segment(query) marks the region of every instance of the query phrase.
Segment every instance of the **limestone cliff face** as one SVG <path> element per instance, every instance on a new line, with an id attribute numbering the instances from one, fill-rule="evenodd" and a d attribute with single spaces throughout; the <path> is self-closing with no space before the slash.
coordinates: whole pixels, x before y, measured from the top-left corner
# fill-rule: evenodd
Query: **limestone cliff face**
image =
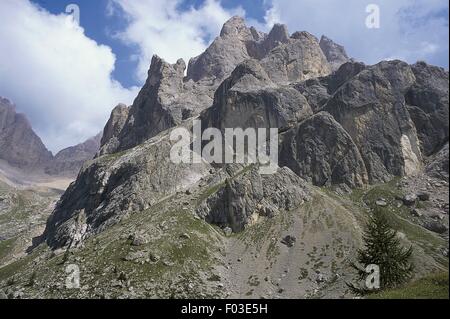
<path id="1" fill-rule="evenodd" d="M 28 120 L 25 115 L 16 113 L 14 105 L 8 100 L 0 97 L 0 159 L 6 161 L 11 165 L 22 169 L 31 170 L 39 169 L 52 159 L 52 154 L 46 148 L 40 139 L 33 130 Z"/>
<path id="2" fill-rule="evenodd" d="M 332 70 L 335 71 L 339 69 L 341 65 L 345 64 L 345 63 L 350 61 L 350 58 L 348 56 L 344 47 L 336 43 L 327 37 L 322 35 L 319 45 L 331 66 Z"/>
<path id="3" fill-rule="evenodd" d="M 280 45 L 271 51 L 261 62 L 272 81 L 281 84 L 286 84 L 296 82 L 327 75 L 331 73 L 331 67 L 319 46 L 319 42 L 314 36 L 307 32 L 296 32 L 291 37 L 288 42 Z"/>
<path id="4" fill-rule="evenodd" d="M 340 67 L 339 69 L 329 76 L 314 78 L 293 84 L 293 85 L 298 91 L 304 95 L 308 102 L 315 112 L 319 112 L 341 86 L 365 69 L 366 67 L 363 63 L 355 62 L 347 62 Z"/>
<path id="5" fill-rule="evenodd" d="M 209 108 L 213 103 L 216 91 L 223 81 L 231 76 L 236 67 L 247 60 L 252 59 L 259 62 L 267 77 L 279 86 L 320 76 L 331 74 L 331 67 L 319 46 L 318 40 L 313 36 L 305 32 L 298 32 L 290 36 L 285 25 L 275 25 L 269 34 L 262 33 L 245 25 L 245 21 L 239 17 L 233 17 L 224 25 L 220 34 L 204 53 L 190 60 L 186 78 L 184 75 L 186 67 L 184 60 L 180 60 L 172 65 L 156 56 L 152 59 L 147 81 L 131 107 L 124 125 L 120 132 L 106 147 L 102 147 L 101 154 L 112 153 L 125 150 L 136 146 L 148 139 L 165 130 L 178 125 L 185 120 L 197 116 L 204 110 Z M 285 94 L 274 93 L 280 97 Z M 296 95 L 292 90 L 289 95 Z"/>
<path id="6" fill-rule="evenodd" d="M 268 35 L 246 26 L 243 19 L 235 17 L 225 24 L 220 35 L 204 53 L 190 61 L 186 78 L 184 60 L 170 65 L 155 55 L 152 61 L 146 83 L 131 107 L 119 106 L 114 109 L 103 133 L 102 146 L 96 158 L 84 165 L 76 181 L 66 192 L 48 221 L 43 238 L 52 248 L 82 244 L 83 240 L 136 213 L 155 206 L 182 191 L 186 194 L 196 194 L 198 201 L 193 212 L 209 222 L 238 231 L 250 226 L 259 215 L 268 218 L 294 208 L 308 199 L 309 185 L 328 186 L 345 184 L 349 187 L 357 187 L 415 173 L 424 166 L 424 155 L 433 154 L 448 142 L 448 124 L 437 118 L 448 116 L 448 72 L 421 63 L 412 66 L 400 61 L 384 62 L 371 66 L 349 60 L 344 49 L 324 36 L 320 42 L 308 32 L 289 33 L 284 25 L 276 25 Z M 174 143 L 168 139 L 173 128 L 190 128 L 198 116 L 204 128 L 278 128 L 281 134 L 279 144 L 279 170 L 272 176 L 260 176 L 256 167 L 241 167 L 235 171 L 233 165 L 213 166 L 205 162 L 194 164 L 175 164 L 170 161 L 170 150 Z"/>
<path id="7" fill-rule="evenodd" d="M 286 133 L 281 144 L 280 155 L 280 166 L 287 166 L 300 176 L 318 186 L 327 186 L 345 184 L 351 187 L 358 187 L 362 186 L 368 182 L 368 177 L 365 165 L 359 150 L 348 133 L 344 129 L 330 114 L 324 112 L 320 112 L 302 122 Z"/>
<path id="8" fill-rule="evenodd" d="M 294 209 L 310 199 L 310 190 L 306 182 L 296 175 L 288 168 L 279 169 L 275 174 L 267 175 L 260 175 L 257 168 L 253 168 L 233 179 L 227 179 L 224 186 L 214 194 L 203 201 L 199 206 L 197 210 L 198 215 L 211 223 L 225 228 L 228 227 L 237 232 L 241 231 L 256 222 L 259 217 L 271 218 L 280 213 Z"/>
<path id="9" fill-rule="evenodd" d="M 213 127 L 221 129 L 238 127 L 243 128 L 278 128 L 283 130 L 304 119 L 313 114 L 307 100 L 296 90 L 288 86 L 279 86 L 272 81 L 257 60 L 249 60 L 239 65 L 228 79 L 224 81 L 217 91 L 215 97 L 213 106 L 205 111 L 201 116 L 203 128 Z"/>
<path id="10" fill-rule="evenodd" d="M 118 137 L 122 130 L 125 125 L 128 118 L 130 108 L 123 104 L 118 104 L 112 111 L 109 119 L 107 123 L 104 128 L 100 143 L 100 149 L 98 155 L 113 153 L 119 146 L 119 142 Z"/>
<path id="11" fill-rule="evenodd" d="M 416 81 L 406 94 L 406 101 L 410 115 L 414 122 L 419 136 L 424 153 L 428 156 L 437 152 L 449 140 L 449 73 L 441 68 L 429 65 L 423 62 L 419 62 L 411 66 L 413 72 L 415 76 Z"/>
<path id="12" fill-rule="evenodd" d="M 135 146 L 143 142 L 147 139 L 170 127 L 177 125 L 182 120 L 184 112 L 188 109 L 192 107 L 192 98 L 190 101 L 179 98 L 186 92 L 183 81 L 185 66 L 184 60 L 180 60 L 175 64 L 171 65 L 154 55 L 148 75 L 148 79 L 130 109 L 127 120 L 121 132 L 118 137 L 119 143 L 118 150 L 124 150 Z"/>
<path id="13" fill-rule="evenodd" d="M 410 66 L 404 62 L 396 61 L 382 62 L 374 66 L 366 68 L 339 88 L 322 109 L 333 115 L 336 119 L 349 134 L 358 147 L 365 163 L 370 182 L 386 181 L 395 176 L 401 176 L 412 173 L 420 169 L 422 161 L 419 140 L 417 136 L 416 129 L 407 109 L 404 96 L 416 80 Z"/>

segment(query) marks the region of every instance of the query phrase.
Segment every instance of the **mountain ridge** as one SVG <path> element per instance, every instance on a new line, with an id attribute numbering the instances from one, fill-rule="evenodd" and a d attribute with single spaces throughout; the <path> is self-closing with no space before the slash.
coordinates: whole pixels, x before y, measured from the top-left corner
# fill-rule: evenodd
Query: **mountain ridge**
<path id="1" fill-rule="evenodd" d="M 407 176 L 419 172 L 423 166 L 422 154 L 423 140 L 419 141 L 414 121 L 410 116 L 405 97 L 418 83 L 411 66 L 402 61 L 384 61 L 370 67 L 354 61 L 346 62 L 334 73 L 322 53 L 316 58 L 309 53 L 320 50 L 319 40 L 306 32 L 296 32 L 288 39 L 285 32 L 278 32 L 285 41 L 269 52 L 271 58 L 266 61 L 251 58 L 237 64 L 227 78 L 217 87 L 212 101 L 191 114 L 189 120 L 174 116 L 192 100 L 183 98 L 199 90 L 207 95 L 212 84 L 201 79 L 193 83 L 189 76 L 184 80 L 185 63 L 181 60 L 172 66 L 156 56 L 153 57 L 148 79 L 135 102 L 122 116 L 120 133 L 116 133 L 119 147 L 103 153 L 87 166 L 79 179 L 67 192 L 65 198 L 52 216 L 57 220 L 58 215 L 64 216 L 63 222 L 69 224 L 59 229 L 64 230 L 77 219 L 80 213 L 86 221 L 81 236 L 88 235 L 92 226 L 94 234 L 101 224 L 90 225 L 90 219 L 108 206 L 101 201 L 122 198 L 119 193 L 110 191 L 108 179 L 116 180 L 115 175 L 121 178 L 118 182 L 125 185 L 131 181 L 122 178 L 122 169 L 139 185 L 142 178 L 143 188 L 151 186 L 140 173 L 148 165 L 152 165 L 150 157 L 136 150 L 152 141 L 163 144 L 171 127 L 188 124 L 198 114 L 202 122 L 202 130 L 212 127 L 223 129 L 227 127 L 277 127 L 283 131 L 292 132 L 294 126 L 308 121 L 315 112 L 324 111 L 337 122 L 333 126 L 345 133 L 348 140 L 336 154 L 343 153 L 348 145 L 354 145 L 354 156 L 346 165 L 336 166 L 333 157 L 322 157 L 323 148 L 337 147 L 328 142 L 334 129 L 325 131 L 315 142 L 314 148 L 309 140 L 297 140 L 300 145 L 290 146 L 285 142 L 280 161 L 308 180 L 312 174 L 325 174 L 326 185 L 345 184 L 350 187 L 386 182 L 397 176 Z M 256 34 L 244 25 L 243 18 L 234 17 L 225 24 L 220 35 L 205 52 L 207 56 L 226 43 L 221 50 L 228 50 L 228 41 L 240 43 Z M 279 65 L 285 58 L 283 51 L 295 58 L 289 65 L 308 65 L 304 60 L 309 60 L 318 73 L 310 78 L 295 73 L 281 75 Z M 301 91 L 308 91 L 311 85 L 321 87 L 329 95 L 322 107 L 312 107 Z M 101 162 L 114 153 L 127 157 L 136 156 L 132 162 L 126 161 L 118 165 L 104 166 Z M 85 208 L 79 202 L 73 207 L 67 207 L 71 192 L 77 193 L 77 198 L 84 193 L 97 194 L 97 198 L 88 197 Z M 196 69 L 194 64 L 205 63 L 200 69 L 220 78 L 222 73 L 208 67 L 210 59 L 197 57 L 191 60 L 190 67 Z M 302 146 L 306 162 L 302 164 L 312 168 L 299 172 L 300 157 L 294 155 L 288 160 L 283 156 Z M 175 193 L 178 188 L 175 181 L 162 181 L 167 195 Z M 143 195 L 136 193 L 141 209 L 151 205 Z M 223 71 L 238 62 L 234 59 L 221 61 Z M 57 242 L 47 232 L 44 236 L 49 244 L 58 246 Z M 123 198 L 122 206 L 136 207 L 128 198 Z M 448 117 L 448 104 L 440 104 L 443 115 Z M 332 178 L 336 174 L 354 176 L 342 181 L 340 177 Z M 236 53 L 234 44 L 225 55 Z M 356 176 L 353 170 L 358 164 L 360 176 Z M 316 185 L 323 186 L 321 179 L 314 179 Z M 323 121 L 312 121 L 313 125 L 322 125 Z M 448 142 L 448 136 L 442 136 L 442 143 Z M 300 82 L 302 87 L 299 92 L 296 88 Z M 286 30 L 278 25 L 273 28 Z M 72 219 L 67 212 L 72 211 Z M 320 158 L 320 165 L 315 163 Z"/>
<path id="2" fill-rule="evenodd" d="M 368 65 L 352 60 L 341 46 L 324 37 L 320 40 L 307 32 L 289 33 L 284 25 L 276 25 L 268 35 L 246 26 L 242 18 L 234 17 L 225 23 L 220 34 L 206 51 L 186 64 L 182 59 L 171 65 L 155 55 L 152 59 L 146 82 L 131 106 L 119 105 L 113 109 L 103 132 L 100 149 L 94 158 L 84 163 L 76 179 L 61 197 L 47 221 L 44 232 L 33 240 L 27 260 L 0 268 L 0 281 L 11 296 L 39 296 L 81 298 L 354 298 L 346 283 L 354 279 L 350 266 L 363 242 L 363 230 L 370 214 L 377 209 L 384 213 L 402 245 L 413 247 L 417 278 L 435 272 L 448 271 L 448 113 L 448 71 L 420 62 L 413 65 L 397 60 Z M 169 136 L 177 128 L 192 130 L 195 121 L 201 121 L 203 134 L 208 128 L 278 128 L 279 166 L 271 175 L 261 174 L 259 164 L 175 163 L 169 159 L 174 143 Z M 78 265 L 83 275 L 83 289 L 64 289 L 65 266 Z M 16 265 L 21 278 L 28 278 L 38 269 L 34 288 L 21 279 L 7 286 Z M 188 148 L 189 156 L 196 151 Z"/>
<path id="3" fill-rule="evenodd" d="M 21 169 L 27 172 L 44 173 L 51 175 L 57 175 L 75 177 L 82 165 L 87 160 L 92 159 L 99 149 L 100 145 L 101 133 L 79 144 L 63 149 L 54 155 L 48 150 L 40 138 L 34 131 L 26 115 L 20 113 L 16 113 L 16 107 L 12 102 L 5 98 L 0 97 L 0 159 L 4 160 L 14 167 Z"/>

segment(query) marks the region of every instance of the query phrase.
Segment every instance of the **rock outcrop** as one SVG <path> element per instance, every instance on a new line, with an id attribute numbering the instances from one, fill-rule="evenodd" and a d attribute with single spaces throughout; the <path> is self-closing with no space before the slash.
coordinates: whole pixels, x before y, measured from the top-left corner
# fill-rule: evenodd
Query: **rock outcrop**
<path id="1" fill-rule="evenodd" d="M 118 136 L 122 130 L 125 124 L 128 117 L 129 111 L 129 107 L 123 104 L 118 104 L 112 111 L 109 119 L 104 129 L 103 134 L 101 140 L 101 146 L 103 146 L 109 142 L 113 138 Z"/>
<path id="2" fill-rule="evenodd" d="M 119 142 L 118 137 L 122 130 L 125 125 L 128 118 L 130 107 L 123 104 L 118 104 L 112 111 L 109 119 L 107 123 L 104 128 L 100 143 L 100 148 L 99 155 L 101 155 L 114 152 L 119 146 Z"/>
<path id="3" fill-rule="evenodd" d="M 260 175 L 257 166 L 235 177 L 227 178 L 223 186 L 213 194 L 206 198 L 199 206 L 196 213 L 210 223 L 225 228 L 229 227 L 235 232 L 242 231 L 245 227 L 250 226 L 254 223 L 261 217 L 265 217 L 270 218 L 281 212 L 293 210 L 298 207 L 306 201 L 310 199 L 310 192 L 306 182 L 296 175 L 290 170 L 286 168 L 279 169 L 276 174 L 266 175 Z"/>
<path id="4" fill-rule="evenodd" d="M 230 77 L 224 81 L 217 91 L 215 97 L 213 106 L 205 111 L 201 116 L 203 128 L 213 127 L 223 130 L 226 128 L 278 128 L 283 130 L 312 115 L 312 110 L 304 97 L 296 90 L 288 86 L 279 86 L 272 82 L 267 74 L 257 60 L 247 60 L 236 68 Z"/>
<path id="5" fill-rule="evenodd" d="M 433 154 L 440 150 L 449 140 L 449 73 L 441 68 L 429 65 L 423 62 L 419 62 L 411 66 L 416 79 L 414 85 L 410 88 L 406 94 L 406 102 L 408 106 L 408 110 L 415 124 L 424 154 L 428 156 Z"/>
<path id="6" fill-rule="evenodd" d="M 425 170 L 427 175 L 449 182 L 449 142 L 437 153 L 430 158 L 426 166 Z"/>
<path id="7" fill-rule="evenodd" d="M 316 38 L 308 32 L 296 32 L 291 37 L 288 42 L 278 46 L 269 53 L 268 56 L 261 60 L 261 64 L 271 79 L 278 84 L 286 84 L 296 82 L 327 75 L 331 73 L 331 67 L 323 53 Z"/>
<path id="8" fill-rule="evenodd" d="M 307 98 L 308 102 L 315 112 L 319 112 L 322 108 L 340 87 L 341 86 L 365 69 L 366 67 L 363 63 L 355 62 L 346 62 L 339 69 L 329 76 L 314 78 L 296 83 L 292 85 Z"/>
<path id="9" fill-rule="evenodd" d="M 52 154 L 47 149 L 40 139 L 33 130 L 28 120 L 25 115 L 16 113 L 15 107 L 8 99 L 0 98 L 0 159 L 4 160 L 13 166 L 27 170 L 34 170 L 40 168 L 52 159 Z"/>
<path id="10" fill-rule="evenodd" d="M 422 159 L 419 142 L 414 124 L 407 109 L 404 96 L 415 82 L 415 77 L 410 65 L 400 61 L 389 61 L 366 68 L 340 87 L 322 109 L 333 115 L 336 119 L 349 134 L 358 147 L 365 163 L 370 182 L 388 181 L 394 176 L 401 176 L 411 174 L 421 169 Z"/>
<path id="11" fill-rule="evenodd" d="M 345 63 L 351 61 L 347 54 L 344 47 L 336 43 L 327 37 L 323 35 L 320 40 L 319 45 L 331 66 L 332 70 L 335 71 L 339 69 L 341 65 L 345 64 Z"/>
<path id="12" fill-rule="evenodd" d="M 61 199 L 47 223 L 47 227 L 43 236 L 46 240 L 49 246 L 56 248 L 68 245 L 76 246 L 84 239 L 116 223 L 132 214 L 146 209 L 161 200 L 197 182 L 203 177 L 208 175 L 211 168 L 208 163 L 196 164 L 174 164 L 170 158 L 170 151 L 173 144 L 169 139 L 168 133 L 149 140 L 138 147 L 132 149 L 117 157 L 109 155 L 99 157 L 85 164 L 76 181 L 68 189 Z"/>
<path id="13" fill-rule="evenodd" d="M 176 64 L 170 64 L 158 57 L 154 55 L 148 75 L 148 79 L 130 109 L 127 120 L 118 137 L 119 145 L 117 151 L 125 150 L 141 144 L 146 140 L 171 127 L 181 124 L 181 122 L 199 113 L 199 111 L 210 105 L 212 100 L 209 96 L 209 92 L 203 87 L 191 81 L 184 82 L 184 72 L 186 67 L 184 61 L 180 59 Z"/>
<path id="14" fill-rule="evenodd" d="M 368 181 L 367 173 L 364 162 L 357 147 L 347 132 L 334 119 L 329 113 L 321 112 L 304 121 L 286 133 L 282 142 L 279 156 L 280 166 L 287 166 L 300 176 L 318 186 L 327 186 L 343 184 L 353 188 L 365 185 Z"/>

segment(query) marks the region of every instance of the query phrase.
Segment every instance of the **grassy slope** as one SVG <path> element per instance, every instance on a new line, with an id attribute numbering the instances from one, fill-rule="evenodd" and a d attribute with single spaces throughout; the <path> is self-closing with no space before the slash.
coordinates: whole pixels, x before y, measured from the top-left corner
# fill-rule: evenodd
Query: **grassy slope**
<path id="1" fill-rule="evenodd" d="M 398 199 L 404 196 L 396 186 L 398 178 L 389 183 L 375 186 L 365 191 L 361 190 L 354 191 L 350 198 L 358 205 L 367 210 L 375 208 L 377 199 L 384 198 L 388 204 L 387 208 L 381 208 L 392 228 L 406 236 L 405 245 L 413 245 L 414 250 L 413 257 L 417 272 L 412 282 L 396 289 L 389 290 L 368 296 L 368 298 L 375 299 L 449 299 L 448 274 L 448 259 L 442 255 L 441 249 L 446 246 L 445 240 L 436 234 L 425 229 L 415 224 L 407 207 L 398 205 Z"/>
<path id="2" fill-rule="evenodd" d="M 132 292 L 126 292 L 131 287 L 145 293 L 139 296 L 164 298 L 177 297 L 220 297 L 220 291 L 208 289 L 212 284 L 208 282 L 208 278 L 213 276 L 212 267 L 219 262 L 223 246 L 221 242 L 223 238 L 214 227 L 194 217 L 192 212 L 200 199 L 215 192 L 223 186 L 222 184 L 207 190 L 197 198 L 192 198 L 189 206 L 181 208 L 178 201 L 169 199 L 141 213 L 134 214 L 119 224 L 110 228 L 86 242 L 83 249 L 72 251 L 65 260 L 64 255 L 52 255 L 47 248 L 42 247 L 29 256 L 0 269 L 0 288 L 7 288 L 8 282 L 13 282 L 20 287 L 25 287 L 26 295 L 33 297 L 105 297 L 105 290 L 111 298 L 132 296 Z M 324 225 L 328 224 L 329 207 L 336 205 L 353 214 L 359 225 L 363 225 L 368 212 L 378 198 L 383 197 L 389 204 L 385 212 L 389 217 L 392 227 L 406 235 L 407 244 L 414 243 L 418 267 L 421 271 L 418 278 L 434 272 L 440 272 L 448 270 L 448 259 L 442 257 L 440 250 L 446 243 L 442 238 L 416 225 L 408 220 L 409 214 L 405 208 L 396 206 L 396 196 L 400 195 L 394 182 L 377 186 L 364 190 L 355 190 L 352 195 L 341 197 L 328 190 L 320 192 L 324 198 L 306 204 L 301 218 L 308 220 L 308 216 L 305 212 L 320 212 L 315 205 L 324 205 Z M 379 298 L 395 298 L 395 293 L 412 297 L 421 295 L 433 298 L 439 298 L 448 293 L 448 275 L 446 287 L 444 281 L 426 277 L 400 290 L 378 294 Z M 234 235 L 245 243 L 260 251 L 271 228 L 276 222 L 283 230 L 291 224 L 290 214 L 285 214 L 281 220 L 277 218 L 250 228 L 242 234 Z M 72 263 L 78 264 L 82 272 L 82 289 L 78 291 L 64 290 L 65 266 Z M 125 261 L 124 257 L 132 251 L 142 251 L 148 256 L 149 252 L 160 257 L 159 262 Z M 131 247 L 128 235 L 137 231 L 153 235 L 150 242 L 142 247 Z M 122 271 L 127 273 L 129 283 L 125 288 L 111 287 L 111 283 L 117 279 Z M 266 246 L 269 262 L 274 263 L 278 258 L 279 251 L 270 243 Z M 314 226 L 318 220 L 316 215 L 311 221 L 307 236 L 314 236 Z M 32 276 L 36 277 L 34 287 L 27 287 L 27 283 Z M 184 240 L 179 236 L 186 233 L 190 236 L 190 240 Z"/>
<path id="3" fill-rule="evenodd" d="M 408 208 L 403 205 L 400 206 L 397 198 L 402 198 L 403 194 L 396 186 L 398 180 L 396 179 L 386 184 L 377 185 L 366 190 L 357 190 L 350 196 L 352 200 L 359 208 L 368 212 L 376 207 L 376 201 L 381 198 L 385 199 L 388 204 L 387 207 L 380 208 L 387 218 L 392 228 L 405 235 L 406 239 L 404 243 L 408 245 L 412 244 L 415 249 L 415 262 L 419 263 L 419 272 L 425 265 L 426 261 L 421 258 L 424 254 L 434 259 L 435 263 L 428 268 L 423 270 L 422 275 L 428 274 L 432 272 L 447 271 L 449 262 L 442 254 L 442 248 L 446 247 L 446 242 L 442 237 L 415 224 Z"/>
<path id="4" fill-rule="evenodd" d="M 395 289 L 386 291 L 371 295 L 367 298 L 374 299 L 449 299 L 449 273 L 440 273 L 431 275 L 430 275 L 402 287 Z"/>
<path id="5" fill-rule="evenodd" d="M 214 261 L 219 245 L 214 229 L 206 223 L 197 219 L 190 213 L 183 211 L 173 211 L 171 207 L 163 208 L 164 204 L 171 206 L 166 202 L 141 213 L 136 213 L 130 218 L 106 230 L 94 238 L 88 239 L 82 249 L 73 250 L 68 254 L 52 254 L 45 245 L 41 245 L 38 250 L 29 256 L 0 269 L 0 288 L 8 289 L 12 281 L 15 286 L 24 287 L 26 295 L 33 298 L 83 298 L 87 297 L 100 298 L 112 298 L 133 297 L 132 290 L 139 291 L 139 295 L 149 298 L 164 298 L 179 297 L 198 298 L 206 283 L 203 274 L 207 277 L 210 269 L 210 263 Z M 65 271 L 68 264 L 77 264 L 81 272 L 81 290 L 70 290 L 64 289 L 66 275 Z M 132 246 L 128 236 L 137 232 L 151 234 L 148 243 L 138 247 Z M 132 252 L 142 252 L 146 257 L 133 261 L 128 261 L 124 258 Z M 117 287 L 111 284 L 119 279 L 121 273 L 125 273 L 127 278 L 123 281 L 123 287 Z M 160 257 L 156 263 L 148 261 L 151 254 Z M 35 283 L 33 287 L 27 286 L 29 280 L 34 275 Z M 190 240 L 184 240 L 181 235 L 187 233 Z M 216 297 L 213 293 L 204 297 Z"/>

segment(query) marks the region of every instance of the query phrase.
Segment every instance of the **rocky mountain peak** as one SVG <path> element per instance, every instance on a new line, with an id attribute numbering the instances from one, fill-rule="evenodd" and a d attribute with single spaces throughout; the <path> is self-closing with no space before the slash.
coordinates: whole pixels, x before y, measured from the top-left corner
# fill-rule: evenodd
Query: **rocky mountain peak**
<path id="1" fill-rule="evenodd" d="M 83 163 L 87 160 L 92 159 L 99 149 L 101 136 L 100 134 L 80 144 L 62 150 L 54 156 L 47 149 L 40 138 L 34 131 L 30 123 L 24 114 L 16 113 L 15 105 L 5 98 L 0 98 L 0 159 L 5 161 L 14 168 L 26 173 L 32 173 L 38 175 L 45 173 L 51 175 L 55 175 L 67 177 L 72 177 L 76 176 Z"/>
<path id="2" fill-rule="evenodd" d="M 15 106 L 9 100 L 2 98 L 0 100 L 0 159 L 4 160 L 13 166 L 29 170 L 33 170 L 38 168 L 45 164 L 52 159 L 52 154 L 45 147 L 41 140 L 33 130 L 26 116 L 22 114 L 16 113 Z"/>
<path id="3" fill-rule="evenodd" d="M 230 87 L 236 87 L 238 86 L 243 89 L 250 89 L 255 87 L 260 88 L 272 83 L 269 77 L 259 62 L 253 59 L 249 59 L 238 65 L 232 73 L 230 77 Z"/>
<path id="4" fill-rule="evenodd" d="M 318 42 L 318 39 L 312 34 L 306 31 L 296 31 L 291 35 L 291 39 L 302 40 L 310 41 L 314 42 Z"/>
<path id="5" fill-rule="evenodd" d="M 269 33 L 267 39 L 274 42 L 277 41 L 281 43 L 285 43 L 288 42 L 289 38 L 290 38 L 288 29 L 286 25 L 282 24 L 275 24 Z"/>
<path id="6" fill-rule="evenodd" d="M 328 61 L 332 66 L 333 71 L 336 71 L 343 64 L 350 60 L 348 56 L 344 47 L 336 43 L 324 35 L 323 35 L 320 40 L 319 44 Z"/>
<path id="7" fill-rule="evenodd" d="M 129 107 L 124 104 L 118 104 L 112 111 L 109 120 L 105 126 L 101 140 L 101 147 L 105 146 L 111 139 L 118 136 L 122 129 L 128 117 L 129 111 Z"/>
<path id="8" fill-rule="evenodd" d="M 312 78 L 329 75 L 332 72 L 331 67 L 319 46 L 319 42 L 317 38 L 308 32 L 295 32 L 291 37 L 287 43 L 280 44 L 272 50 L 266 57 L 261 60 L 262 65 L 266 70 L 273 82 L 288 84 L 290 83 L 303 81 Z"/>
<path id="9" fill-rule="evenodd" d="M 251 34 L 250 30 L 246 25 L 245 19 L 239 16 L 234 16 L 231 18 L 224 24 L 220 33 L 220 37 L 224 38 L 231 37 L 237 37 L 243 39 L 247 39 Z"/>
<path id="10" fill-rule="evenodd" d="M 199 56 L 191 59 L 189 63 L 187 74 L 187 78 L 195 81 L 206 80 L 213 83 L 221 82 L 224 78 L 228 76 L 239 63 L 250 57 L 247 48 L 247 43 L 254 40 L 254 36 L 260 36 L 253 32 L 247 27 L 243 18 L 236 16 L 227 21 L 223 27 L 220 36 L 216 38 L 207 50 Z"/>
<path id="11" fill-rule="evenodd" d="M 15 116 L 16 112 L 15 110 L 15 106 L 7 99 L 0 97 L 0 131 L 1 131 L 13 123 Z"/>
<path id="12" fill-rule="evenodd" d="M 268 55 L 271 50 L 284 43 L 288 43 L 290 38 L 287 26 L 282 24 L 275 24 L 269 33 L 270 34 L 261 33 L 257 33 L 254 36 L 254 41 L 247 42 L 247 48 L 250 56 L 257 59 L 262 59 Z M 257 29 L 252 28 L 253 31 Z"/>
<path id="13" fill-rule="evenodd" d="M 150 68 L 148 74 L 148 78 L 147 82 L 148 86 L 156 88 L 160 85 L 170 85 L 177 82 L 177 80 L 182 80 L 184 76 L 184 72 L 186 68 L 186 65 L 183 59 L 179 59 L 175 64 L 168 63 L 158 56 L 154 55 L 151 62 Z"/>

